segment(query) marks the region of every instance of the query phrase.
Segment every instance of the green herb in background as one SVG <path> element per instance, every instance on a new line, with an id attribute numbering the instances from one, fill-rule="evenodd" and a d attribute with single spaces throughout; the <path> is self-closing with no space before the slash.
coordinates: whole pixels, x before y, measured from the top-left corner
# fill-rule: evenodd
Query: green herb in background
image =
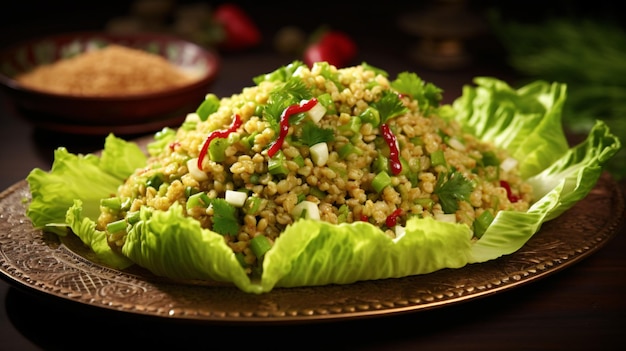
<path id="1" fill-rule="evenodd" d="M 573 134 L 586 134 L 598 119 L 603 120 L 622 141 L 626 141 L 626 31 L 614 22 L 586 19 L 554 18 L 531 24 L 501 20 L 494 12 L 489 19 L 494 32 L 507 52 L 509 64 L 516 70 L 527 77 L 529 81 L 539 79 L 567 83 L 567 99 L 563 108 L 563 123 Z M 618 179 L 626 178 L 626 149 L 622 148 L 607 165 L 607 170 Z"/>

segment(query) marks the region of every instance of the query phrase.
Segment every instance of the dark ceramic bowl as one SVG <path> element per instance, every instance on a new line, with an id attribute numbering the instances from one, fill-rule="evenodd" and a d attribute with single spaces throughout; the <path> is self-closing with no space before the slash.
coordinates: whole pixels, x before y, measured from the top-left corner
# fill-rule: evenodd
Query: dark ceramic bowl
<path id="1" fill-rule="evenodd" d="M 71 124 L 79 126 L 135 125 L 180 117 L 182 119 L 188 113 L 194 111 L 203 100 L 219 68 L 219 59 L 216 53 L 176 37 L 162 34 L 141 34 L 123 35 L 95 32 L 59 34 L 24 42 L 5 49 L 0 52 L 0 82 L 8 93 L 7 96 L 15 102 L 15 106 L 40 122 L 54 122 L 65 125 Z M 161 55 L 178 67 L 198 73 L 200 78 L 187 85 L 145 94 L 106 96 L 87 96 L 50 93 L 31 89 L 22 85 L 13 78 L 19 74 L 28 71 L 39 65 L 46 64 L 95 48 L 100 48 L 110 44 L 117 44 Z"/>

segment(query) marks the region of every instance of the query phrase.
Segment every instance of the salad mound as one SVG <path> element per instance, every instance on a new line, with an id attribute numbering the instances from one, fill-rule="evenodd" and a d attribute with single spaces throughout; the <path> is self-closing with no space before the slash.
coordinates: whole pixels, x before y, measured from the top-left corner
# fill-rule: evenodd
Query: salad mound
<path id="1" fill-rule="evenodd" d="M 109 134 L 100 157 L 93 155 L 74 155 L 59 147 L 51 171 L 34 169 L 27 178 L 33 196 L 27 212 L 35 227 L 65 235 L 76 235 L 99 256 L 101 263 L 121 270 L 135 264 L 163 277 L 230 282 L 248 293 L 265 293 L 277 287 L 311 286 L 410 276 L 492 260 L 516 251 L 546 223 L 571 207 L 594 187 L 606 163 L 622 145 L 602 121 L 598 121 L 584 142 L 570 148 L 561 125 L 561 110 L 566 97 L 566 85 L 539 81 L 515 90 L 496 78 L 478 77 L 453 104 L 441 105 L 441 89 L 406 71 L 391 80 L 385 71 L 365 63 L 341 69 L 320 61 L 310 68 L 297 60 L 272 72 L 253 78 L 255 84 L 230 97 L 219 98 L 212 94 L 176 129 L 166 128 L 156 134 L 144 153 L 138 145 Z"/>

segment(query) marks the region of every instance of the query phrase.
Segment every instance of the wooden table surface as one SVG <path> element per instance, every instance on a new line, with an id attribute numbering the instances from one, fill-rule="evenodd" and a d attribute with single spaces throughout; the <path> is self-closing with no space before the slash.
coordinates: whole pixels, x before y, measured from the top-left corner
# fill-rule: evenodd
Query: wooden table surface
<path id="1" fill-rule="evenodd" d="M 107 348 L 129 349 L 135 346 L 186 349 L 204 349 L 226 340 L 241 347 L 266 348 L 313 348 L 330 347 L 371 350 L 395 349 L 454 350 L 618 350 L 623 346 L 626 329 L 626 232 L 623 227 L 606 246 L 580 262 L 545 278 L 504 292 L 452 306 L 395 316 L 297 325 L 265 326 L 233 326 L 180 323 L 154 318 L 144 318 L 66 302 L 57 298 L 35 295 L 12 286 L 0 279 L 0 350 L 102 349 Z M 104 136 L 69 135 L 37 128 L 16 113 L 6 99 L 1 99 L 0 107 L 0 188 L 4 189 L 21 180 L 35 167 L 47 169 L 51 166 L 53 149 L 65 145 L 72 152 L 91 152 L 102 148 Z M 417 66 L 408 53 L 411 42 L 398 46 L 380 42 L 361 46 L 360 59 L 387 70 L 393 75 L 406 70 L 416 72 L 421 77 L 443 88 L 446 103 L 460 95 L 463 84 L 470 84 L 473 76 L 486 75 L 509 78 L 511 73 L 496 65 L 478 63 L 455 71 L 436 71 Z M 290 62 L 291 58 L 278 55 L 267 46 L 250 52 L 223 55 L 220 73 L 210 89 L 219 96 L 233 94 L 252 84 L 251 78 Z M 117 339 L 112 335 L 123 332 L 129 339 Z M 128 135 L 129 140 L 141 135 Z"/>

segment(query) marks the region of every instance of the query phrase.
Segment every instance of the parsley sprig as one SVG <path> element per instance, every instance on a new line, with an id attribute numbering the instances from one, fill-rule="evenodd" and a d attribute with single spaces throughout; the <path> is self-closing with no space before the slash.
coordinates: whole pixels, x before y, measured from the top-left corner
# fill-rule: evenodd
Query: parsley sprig
<path id="1" fill-rule="evenodd" d="M 275 131 L 279 130 L 281 115 L 285 109 L 291 105 L 299 103 L 303 100 L 308 100 L 313 97 L 312 93 L 300 78 L 292 78 L 287 80 L 284 84 L 279 84 L 270 94 L 267 105 L 264 106 L 262 112 L 264 119 L 268 121 L 270 125 Z"/>
<path id="2" fill-rule="evenodd" d="M 220 198 L 216 198 L 211 200 L 211 205 L 213 209 L 213 231 L 223 235 L 235 235 L 239 232 L 240 226 L 237 216 L 237 209 L 225 200 Z"/>
<path id="3" fill-rule="evenodd" d="M 332 129 L 327 128 L 323 128 L 317 125 L 313 121 L 308 121 L 302 125 L 302 130 L 300 138 L 301 142 L 305 144 L 309 147 L 322 142 L 328 142 L 334 140 L 334 133 Z"/>
<path id="4" fill-rule="evenodd" d="M 395 80 L 391 82 L 391 87 L 400 93 L 411 96 L 413 99 L 418 101 L 419 107 L 422 112 L 425 113 L 429 112 L 433 108 L 438 107 L 442 99 L 442 89 L 431 83 L 426 83 L 414 73 L 410 72 L 401 72 Z"/>
<path id="5" fill-rule="evenodd" d="M 378 110 L 380 118 L 380 123 L 386 123 L 386 121 L 401 114 L 406 113 L 407 109 L 403 104 L 396 93 L 386 90 L 384 90 L 380 100 L 374 102 L 370 104 L 373 107 Z"/>
<path id="6" fill-rule="evenodd" d="M 438 180 L 435 187 L 434 192 L 439 198 L 443 211 L 448 214 L 456 212 L 459 207 L 458 202 L 463 200 L 467 201 L 474 187 L 474 184 L 458 171 L 454 170 L 449 175 L 447 174 L 442 175 Z"/>

